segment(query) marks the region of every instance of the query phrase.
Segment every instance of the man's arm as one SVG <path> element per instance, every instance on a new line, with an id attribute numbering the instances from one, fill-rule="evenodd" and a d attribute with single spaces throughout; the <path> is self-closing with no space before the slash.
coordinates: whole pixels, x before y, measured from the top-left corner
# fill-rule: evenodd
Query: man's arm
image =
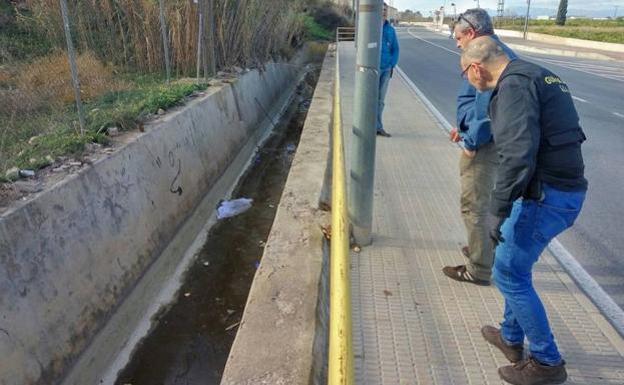
<path id="1" fill-rule="evenodd" d="M 540 128 L 539 124 L 540 108 L 537 92 L 535 86 L 528 78 L 521 76 L 511 76 L 504 79 L 491 106 L 492 128 L 494 139 L 500 162 L 497 170 L 496 181 L 491 200 L 491 211 L 495 216 L 504 218 L 509 216 L 513 202 L 521 196 L 533 176 L 536 164 L 536 159 L 540 141 Z"/>
<path id="2" fill-rule="evenodd" d="M 458 92 L 457 99 L 457 125 L 460 130 L 465 131 L 468 127 L 466 121 L 469 121 L 472 117 L 474 113 L 474 105 L 476 94 L 476 89 L 472 86 L 469 83 L 466 79 L 463 79 L 462 83 Z"/>
<path id="3" fill-rule="evenodd" d="M 477 107 L 476 103 L 477 99 L 477 90 L 464 79 L 458 93 L 457 100 L 457 127 L 465 148 L 471 151 L 475 151 L 479 144 L 476 139 L 471 134 L 471 128 L 478 126 L 477 117 Z"/>
<path id="4" fill-rule="evenodd" d="M 392 39 L 391 37 L 392 44 L 391 51 L 392 53 L 391 68 L 393 68 L 398 64 L 399 56 L 399 46 L 395 28 L 392 28 Z"/>

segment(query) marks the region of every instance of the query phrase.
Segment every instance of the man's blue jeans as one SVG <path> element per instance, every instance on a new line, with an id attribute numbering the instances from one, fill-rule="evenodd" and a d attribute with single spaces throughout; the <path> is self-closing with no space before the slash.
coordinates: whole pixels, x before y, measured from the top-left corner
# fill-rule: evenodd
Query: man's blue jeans
<path id="1" fill-rule="evenodd" d="M 499 244 L 495 252 L 495 259 L 493 271 L 493 280 L 505 299 L 504 319 L 501 325 L 501 333 L 504 340 L 511 344 L 523 344 L 525 335 L 528 340 L 531 355 L 542 364 L 555 365 L 560 363 L 561 357 L 552 334 L 544 307 L 533 286 L 532 279 L 532 268 L 544 249 L 552 239 L 572 225 L 578 216 L 585 198 L 585 191 L 571 192 L 558 190 L 544 183 L 543 188 L 544 193 L 541 200 L 518 200 L 514 202 L 510 217 L 505 221 L 501 229 L 502 235 L 505 241 Z"/>
<path id="2" fill-rule="evenodd" d="M 378 106 L 377 123 L 376 128 L 378 132 L 383 130 L 382 116 L 385 105 L 385 102 L 384 102 L 388 87 L 391 73 L 391 69 L 390 69 L 380 71 L 379 86 L 378 102 Z"/>

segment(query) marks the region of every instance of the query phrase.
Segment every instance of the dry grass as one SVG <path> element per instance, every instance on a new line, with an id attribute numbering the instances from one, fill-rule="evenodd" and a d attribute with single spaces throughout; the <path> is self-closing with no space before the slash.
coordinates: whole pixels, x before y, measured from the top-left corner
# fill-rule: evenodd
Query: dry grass
<path id="1" fill-rule="evenodd" d="M 155 0 L 119 0 L 113 1 L 75 0 L 69 2 L 70 19 L 78 50 L 94 52 L 98 58 L 129 69 L 152 73 L 162 71 L 164 67 L 164 56 L 159 17 L 159 2 Z M 310 0 L 214 0 L 214 59 L 219 67 L 260 63 L 288 48 L 294 36 L 302 33 L 299 15 Z M 193 75 L 196 61 L 198 32 L 198 5 L 190 0 L 166 0 L 166 17 L 172 69 L 175 75 Z M 32 16 L 19 19 L 24 23 L 51 38 L 60 49 L 65 45 L 58 0 L 26 0 Z M 204 31 L 208 35 L 210 28 L 207 16 Z"/>
<path id="2" fill-rule="evenodd" d="M 58 0 L 21 0 L 25 7 L 11 8 L 9 28 L 0 30 L 0 44 L 10 42 L 8 52 L 0 51 L 0 183 L 5 169 L 15 166 L 35 169 L 47 165 L 45 158 L 79 153 L 89 141 L 105 141 L 103 128 L 115 126 L 123 130 L 133 129 L 144 116 L 177 104 L 194 91 L 202 89 L 203 85 L 172 83 L 168 85 L 163 84 L 164 52 L 160 26 L 158 0 L 68 0 L 70 25 L 78 56 L 78 69 L 81 85 L 81 95 L 85 105 L 87 131 L 84 137 L 79 135 L 74 97 Z M 212 39 L 215 51 L 205 52 L 204 61 L 214 59 L 217 71 L 235 65 L 243 67 L 262 67 L 266 62 L 281 56 L 289 56 L 306 37 L 305 15 L 314 7 L 329 7 L 323 0 L 199 0 L 206 7 L 204 15 L 208 15 L 207 2 L 213 2 L 213 34 L 209 33 L 209 17 L 205 17 L 203 47 Z M 195 77 L 198 40 L 198 5 L 191 0 L 166 0 L 167 42 L 170 50 L 172 77 Z"/>
<path id="3" fill-rule="evenodd" d="M 22 64 L 0 72 L 0 84 L 4 85 L 0 92 L 0 100 L 4 100 L 0 105 L 0 113 L 5 115 L 12 114 L 22 115 L 38 111 L 63 108 L 74 101 L 74 92 L 67 55 L 62 51 L 30 62 Z M 111 67 L 103 65 L 92 53 L 88 52 L 77 56 L 77 65 L 80 76 L 81 90 L 81 96 L 86 102 L 109 92 L 125 89 L 128 85 L 121 81 L 116 79 Z"/>

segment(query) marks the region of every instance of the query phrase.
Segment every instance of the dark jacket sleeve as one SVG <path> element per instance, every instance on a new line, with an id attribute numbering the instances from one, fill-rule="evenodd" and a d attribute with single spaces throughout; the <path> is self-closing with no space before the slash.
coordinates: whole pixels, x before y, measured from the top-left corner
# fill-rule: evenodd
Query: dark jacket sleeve
<path id="1" fill-rule="evenodd" d="M 494 139 L 500 162 L 497 172 L 495 185 L 491 200 L 491 212 L 495 215 L 501 217 L 508 217 L 510 213 L 513 202 L 522 196 L 534 173 L 536 165 L 536 160 L 540 139 L 540 108 L 537 90 L 534 83 L 528 77 L 512 75 L 503 79 L 496 94 L 495 101 L 491 104 L 492 128 Z"/>

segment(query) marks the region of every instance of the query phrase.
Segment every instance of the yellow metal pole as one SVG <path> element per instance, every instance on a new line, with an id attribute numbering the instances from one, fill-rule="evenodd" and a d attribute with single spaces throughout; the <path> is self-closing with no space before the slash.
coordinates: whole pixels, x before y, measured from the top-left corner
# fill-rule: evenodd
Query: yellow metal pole
<path id="1" fill-rule="evenodd" d="M 330 325 L 328 373 L 328 385 L 352 385 L 354 376 L 353 361 L 351 307 L 350 282 L 349 225 L 346 200 L 346 185 L 344 151 L 342 128 L 340 94 L 338 44 L 336 44 L 336 59 L 333 113 L 332 184 L 332 216 L 331 239 L 330 268 Z"/>

